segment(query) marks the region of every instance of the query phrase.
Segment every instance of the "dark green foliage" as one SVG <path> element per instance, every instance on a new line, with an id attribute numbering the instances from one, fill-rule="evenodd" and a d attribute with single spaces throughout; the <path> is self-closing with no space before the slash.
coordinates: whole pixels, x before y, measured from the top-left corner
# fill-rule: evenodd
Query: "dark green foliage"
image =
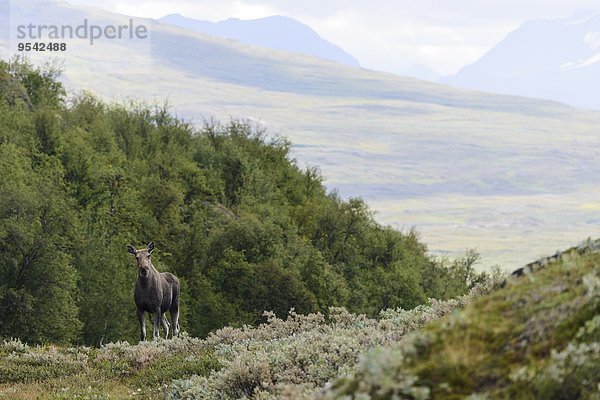
<path id="1" fill-rule="evenodd" d="M 76 272 L 73 265 L 72 255 L 75 248 L 73 240 L 79 229 L 78 221 L 62 179 L 62 166 L 55 160 L 45 158 L 35 167 L 23 149 L 9 143 L 0 144 L 0 223 L 0 318 L 0 332 L 34 342 L 45 340 L 58 342 L 76 340 L 81 326 L 77 316 L 76 293 Z"/>
<path id="2" fill-rule="evenodd" d="M 222 326 L 260 323 L 265 309 L 285 316 L 291 307 L 300 313 L 326 310 L 334 305 L 375 316 L 384 307 L 413 307 L 426 301 L 427 297 L 447 297 L 465 293 L 474 276 L 470 257 L 447 266 L 430 258 L 414 231 L 406 234 L 376 224 L 367 205 L 360 199 L 343 200 L 335 194 L 326 194 L 318 168 L 300 169 L 290 157 L 290 144 L 284 139 L 268 137 L 261 129 L 238 121 L 225 126 L 210 124 L 199 130 L 171 116 L 166 108 L 135 105 L 106 105 L 87 93 L 64 104 L 64 89 L 55 79 L 56 70 L 39 70 L 19 60 L 0 64 L 0 307 L 0 336 L 15 336 L 31 342 L 80 342 L 96 344 L 120 340 L 137 340 L 133 295 L 136 272 L 134 260 L 127 254 L 125 245 L 156 242 L 155 266 L 178 275 L 182 283 L 181 328 L 201 337 Z"/>
<path id="3" fill-rule="evenodd" d="M 60 74 L 60 69 L 53 65 L 49 65 L 42 69 L 33 66 L 27 60 L 17 57 L 8 63 L 0 60 L 0 94 L 9 105 L 13 106 L 19 103 L 25 104 L 31 108 L 43 106 L 55 108 L 61 106 L 66 92 L 61 83 L 56 79 Z"/>
<path id="4" fill-rule="evenodd" d="M 430 262 L 423 266 L 421 277 L 421 287 L 423 287 L 428 297 L 443 299 L 450 299 L 459 296 L 488 278 L 488 274 L 475 271 L 475 266 L 480 260 L 479 254 L 474 250 L 467 250 L 464 257 L 454 260 L 442 259 L 435 262 Z"/>

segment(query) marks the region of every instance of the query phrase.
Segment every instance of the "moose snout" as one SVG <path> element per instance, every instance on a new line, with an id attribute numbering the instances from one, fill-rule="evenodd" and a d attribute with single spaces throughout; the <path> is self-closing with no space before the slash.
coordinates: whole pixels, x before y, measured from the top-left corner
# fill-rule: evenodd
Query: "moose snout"
<path id="1" fill-rule="evenodd" d="M 140 276 L 145 278 L 149 276 L 149 269 L 145 268 L 140 268 L 139 273 Z"/>

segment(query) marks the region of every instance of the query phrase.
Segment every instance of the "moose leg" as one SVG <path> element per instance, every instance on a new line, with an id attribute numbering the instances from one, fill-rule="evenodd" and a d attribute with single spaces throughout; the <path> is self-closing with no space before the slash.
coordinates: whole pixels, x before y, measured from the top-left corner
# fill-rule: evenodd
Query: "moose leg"
<path id="1" fill-rule="evenodd" d="M 159 326 L 161 322 L 162 318 L 162 314 L 160 308 L 160 307 L 154 311 L 154 322 L 153 339 L 158 339 L 160 335 L 159 334 Z"/>
<path id="2" fill-rule="evenodd" d="M 165 314 L 162 314 L 161 319 L 161 323 L 163 328 L 164 334 L 164 338 L 167 339 L 168 339 L 169 327 L 169 323 L 167 319 Z"/>
<path id="3" fill-rule="evenodd" d="M 178 307 L 174 306 L 170 311 L 173 330 L 172 336 L 174 337 L 178 337 L 178 336 L 180 329 L 178 321 Z"/>
<path id="4" fill-rule="evenodd" d="M 145 341 L 146 337 L 145 319 L 145 315 L 143 310 L 137 309 L 137 316 L 140 326 L 140 341 Z"/>

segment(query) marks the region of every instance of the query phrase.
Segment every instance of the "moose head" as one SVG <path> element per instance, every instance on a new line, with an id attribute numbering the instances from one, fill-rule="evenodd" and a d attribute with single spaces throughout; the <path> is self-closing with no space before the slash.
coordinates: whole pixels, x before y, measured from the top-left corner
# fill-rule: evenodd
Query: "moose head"
<path id="1" fill-rule="evenodd" d="M 145 250 L 137 250 L 134 246 L 128 245 L 128 252 L 136 257 L 137 261 L 138 269 L 138 273 L 140 277 L 146 278 L 150 276 L 150 273 L 153 268 L 151 261 L 151 254 L 154 249 L 154 242 L 150 242 Z"/>

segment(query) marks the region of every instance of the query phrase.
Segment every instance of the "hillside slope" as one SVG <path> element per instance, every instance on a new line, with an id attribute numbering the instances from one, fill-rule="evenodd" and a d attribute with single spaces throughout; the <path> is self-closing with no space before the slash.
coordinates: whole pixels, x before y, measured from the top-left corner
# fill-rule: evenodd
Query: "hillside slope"
<path id="1" fill-rule="evenodd" d="M 456 399 L 462 398 L 537 399 L 597 399 L 600 367 L 600 260 L 598 242 L 590 242 L 581 256 L 576 250 L 563 254 L 561 260 L 488 294 L 492 287 L 480 287 L 457 300 L 435 301 L 410 311 L 384 310 L 377 320 L 332 308 L 329 319 L 320 314 L 302 316 L 291 312 L 286 321 L 266 312 L 269 322 L 256 328 L 224 328 L 201 340 L 184 336 L 180 339 L 139 344 L 115 343 L 97 349 L 82 347 L 68 349 L 52 346 L 32 348 L 18 341 L 5 341 L 0 347 L 0 395 L 12 398 L 48 398 L 113 397 L 124 398 L 215 399 L 310 399 L 316 397 L 323 399 Z"/>
<path id="2" fill-rule="evenodd" d="M 384 307 L 414 308 L 431 298 L 445 299 L 466 293 L 470 287 L 486 277 L 473 270 L 478 257 L 471 252 L 454 262 L 432 258 L 414 230 L 404 233 L 376 224 L 367 205 L 359 199 L 344 201 L 334 194 L 327 194 L 317 168 L 301 169 L 290 156 L 288 141 L 268 138 L 261 129 L 237 121 L 226 125 L 212 124 L 199 130 L 171 116 L 166 109 L 106 104 L 87 94 L 64 103 L 63 90 L 51 71 L 40 71 L 25 64 L 0 62 L 0 264 L 0 337 L 16 337 L 31 343 L 84 343 L 89 345 L 138 338 L 132 294 L 136 275 L 134 260 L 126 250 L 127 243 L 142 246 L 155 241 L 154 264 L 158 270 L 174 273 L 182 284 L 180 326 L 194 336 L 203 337 L 218 327 L 264 323 L 263 310 L 270 310 L 281 316 L 293 308 L 299 313 L 326 312 L 331 305 L 374 316 Z"/>
<path id="3" fill-rule="evenodd" d="M 356 371 L 332 384 L 322 399 L 394 398 L 451 399 L 465 398 L 522 399 L 599 399 L 600 392 L 600 241 L 590 242 L 586 255 L 580 256 L 575 249 L 564 254 L 561 261 L 556 261 L 534 274 L 527 275 L 503 289 L 482 298 L 444 320 L 433 324 L 390 349 L 377 349 L 363 356 Z"/>

